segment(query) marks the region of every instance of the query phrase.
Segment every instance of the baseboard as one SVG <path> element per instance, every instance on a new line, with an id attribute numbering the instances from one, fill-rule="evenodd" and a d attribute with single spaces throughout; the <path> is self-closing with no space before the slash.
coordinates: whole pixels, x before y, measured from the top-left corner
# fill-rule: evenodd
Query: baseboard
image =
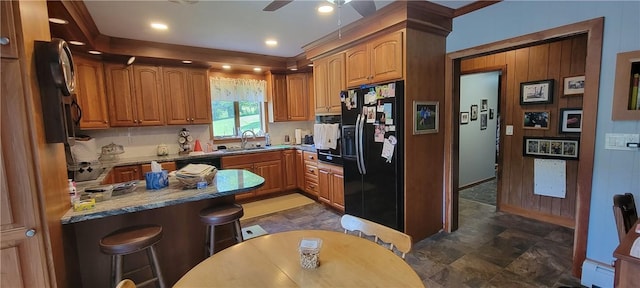
<path id="1" fill-rule="evenodd" d="M 503 203 L 498 206 L 499 211 L 505 212 L 529 218 L 558 225 L 573 229 L 574 229 L 575 225 L 575 220 L 569 218 L 543 213 L 536 211 L 526 209 L 508 204 Z"/>
<path id="2" fill-rule="evenodd" d="M 458 188 L 458 190 L 461 190 L 469 188 L 485 183 L 493 180 L 497 178 L 495 177 L 491 177 L 486 179 L 481 180 L 465 185 Z"/>

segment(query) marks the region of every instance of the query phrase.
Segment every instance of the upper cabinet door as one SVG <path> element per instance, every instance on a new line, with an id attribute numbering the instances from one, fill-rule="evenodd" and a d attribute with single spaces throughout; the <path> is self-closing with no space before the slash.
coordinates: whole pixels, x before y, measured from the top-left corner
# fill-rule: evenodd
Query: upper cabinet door
<path id="1" fill-rule="evenodd" d="M 369 65 L 370 58 L 368 53 L 366 44 L 362 44 L 349 49 L 345 52 L 346 56 L 346 78 L 348 87 L 352 87 L 357 86 L 368 83 L 371 77 Z"/>
<path id="2" fill-rule="evenodd" d="M 269 97 L 270 105 L 269 103 L 270 117 L 275 122 L 284 121 L 288 121 L 287 89 L 286 75 L 276 74 L 269 74 L 268 79 L 268 83 L 270 88 L 268 93 L 270 93 Z"/>
<path id="3" fill-rule="evenodd" d="M 401 79 L 403 76 L 403 55 L 402 32 L 397 32 L 372 40 L 369 45 L 371 77 L 370 82 L 382 82 L 390 80 Z"/>
<path id="4" fill-rule="evenodd" d="M 107 106 L 107 101 L 105 91 L 104 70 L 102 62 L 96 60 L 75 56 L 74 60 L 76 72 L 76 94 L 78 103 L 82 110 L 82 116 L 79 125 L 81 129 L 104 129 L 109 128 L 109 118 Z"/>
<path id="5" fill-rule="evenodd" d="M 187 88 L 187 73 L 186 69 L 180 68 L 166 67 L 162 69 L 163 81 L 162 80 L 166 111 L 166 118 L 167 124 L 177 124 L 182 125 L 190 123 L 189 106 L 189 100 Z"/>
<path id="6" fill-rule="evenodd" d="M 293 121 L 302 121 L 307 120 L 308 116 L 308 107 L 307 94 L 308 90 L 307 85 L 307 78 L 306 74 L 302 73 L 297 73 L 295 74 L 291 74 L 286 76 L 287 82 L 287 94 L 288 120 Z"/>
<path id="7" fill-rule="evenodd" d="M 328 76 L 327 67 L 328 62 L 328 58 L 318 59 L 319 60 L 314 61 L 313 71 L 315 94 L 315 114 L 321 114 L 326 113 L 328 105 L 326 95 L 328 94 L 327 90 Z"/>
<path id="8" fill-rule="evenodd" d="M 326 103 L 328 112 L 333 113 L 341 113 L 341 104 L 340 93 L 342 90 L 346 90 L 345 63 L 345 53 L 339 53 L 339 54 L 332 56 L 327 59 L 327 98 Z"/>
<path id="9" fill-rule="evenodd" d="M 137 115 L 136 111 L 133 92 L 133 70 L 131 66 L 127 66 L 120 64 L 113 64 L 108 63 L 104 64 L 106 84 L 107 99 L 109 104 L 109 119 L 112 127 L 122 127 L 137 126 Z"/>
<path id="10" fill-rule="evenodd" d="M 164 116 L 164 107 L 162 91 L 162 81 L 159 67 L 146 65 L 134 65 L 134 82 L 136 102 L 138 117 L 138 125 L 143 126 L 164 125 L 165 121 Z"/>
<path id="11" fill-rule="evenodd" d="M 3 58 L 18 58 L 18 48 L 17 46 L 18 40 L 16 37 L 16 33 L 14 25 L 13 16 L 13 1 L 0 1 L 0 35 L 2 42 L 0 45 L 0 56 Z"/>
<path id="12" fill-rule="evenodd" d="M 200 70 L 194 70 L 188 70 L 188 85 L 187 85 L 190 97 L 190 110 L 191 124 L 208 124 L 212 122 L 212 117 L 211 96 L 208 72 L 206 69 Z"/>

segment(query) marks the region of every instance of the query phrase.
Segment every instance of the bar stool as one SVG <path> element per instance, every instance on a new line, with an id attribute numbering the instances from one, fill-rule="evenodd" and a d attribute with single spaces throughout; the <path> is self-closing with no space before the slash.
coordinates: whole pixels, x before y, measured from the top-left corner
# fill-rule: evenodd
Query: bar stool
<path id="1" fill-rule="evenodd" d="M 215 232 L 215 226 L 228 224 L 234 222 L 234 227 L 235 237 L 237 242 L 242 242 L 243 240 L 242 232 L 240 224 L 240 219 L 244 214 L 243 208 L 240 204 L 231 204 L 206 208 L 200 211 L 199 215 L 201 221 L 207 225 L 207 231 L 205 235 L 205 255 L 208 257 L 214 254 Z"/>
<path id="2" fill-rule="evenodd" d="M 135 273 L 143 270 L 149 267 L 154 277 L 137 285 L 144 286 L 153 282 L 157 282 L 159 288 L 164 288 L 165 284 L 160 269 L 154 246 L 162 237 L 162 227 L 157 225 L 140 225 L 138 226 L 132 226 L 117 230 L 107 235 L 100 240 L 100 248 L 102 252 L 111 256 L 111 287 L 114 287 L 123 280 L 123 276 Z M 149 264 L 128 272 L 123 272 L 123 256 L 141 251 L 146 250 L 148 258 Z"/>

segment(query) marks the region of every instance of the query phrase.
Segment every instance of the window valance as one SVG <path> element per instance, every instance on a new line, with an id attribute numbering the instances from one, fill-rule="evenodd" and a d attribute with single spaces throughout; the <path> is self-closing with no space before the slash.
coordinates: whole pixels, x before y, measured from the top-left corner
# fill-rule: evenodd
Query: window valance
<path id="1" fill-rule="evenodd" d="M 210 77 L 210 87 L 212 100 L 225 101 L 252 101 L 263 102 L 265 101 L 266 81 L 264 80 L 230 78 L 215 77 Z"/>

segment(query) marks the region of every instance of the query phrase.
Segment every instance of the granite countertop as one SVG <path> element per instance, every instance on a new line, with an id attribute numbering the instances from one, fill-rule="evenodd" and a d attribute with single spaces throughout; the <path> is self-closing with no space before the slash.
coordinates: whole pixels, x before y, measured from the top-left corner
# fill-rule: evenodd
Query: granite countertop
<path id="1" fill-rule="evenodd" d="M 264 178 L 251 172 L 245 170 L 230 169 L 218 170 L 211 184 L 207 188 L 201 189 L 191 189 L 183 190 L 176 178 L 170 177 L 168 187 L 158 190 L 146 190 L 146 184 L 144 180 L 139 181 L 134 192 L 127 194 L 113 197 L 107 200 L 96 203 L 95 208 L 88 210 L 75 212 L 71 208 L 61 219 L 62 224 L 70 224 L 83 221 L 128 213 L 163 207 L 189 202 L 237 194 L 250 191 L 261 186 L 264 182 Z"/>
<path id="2" fill-rule="evenodd" d="M 79 191 L 86 187 L 100 185 L 113 167 L 133 165 L 148 164 L 152 161 L 163 162 L 167 162 L 179 160 L 183 160 L 193 158 L 203 158 L 207 157 L 216 158 L 220 158 L 226 156 L 250 154 L 291 149 L 295 149 L 312 152 L 316 152 L 316 149 L 314 145 L 290 145 L 285 144 L 281 145 L 268 146 L 260 149 L 229 151 L 220 150 L 213 152 L 196 155 L 186 155 L 172 154 L 165 156 L 145 156 L 119 159 L 112 161 L 102 161 L 101 163 L 104 170 L 95 180 L 77 182 Z"/>

